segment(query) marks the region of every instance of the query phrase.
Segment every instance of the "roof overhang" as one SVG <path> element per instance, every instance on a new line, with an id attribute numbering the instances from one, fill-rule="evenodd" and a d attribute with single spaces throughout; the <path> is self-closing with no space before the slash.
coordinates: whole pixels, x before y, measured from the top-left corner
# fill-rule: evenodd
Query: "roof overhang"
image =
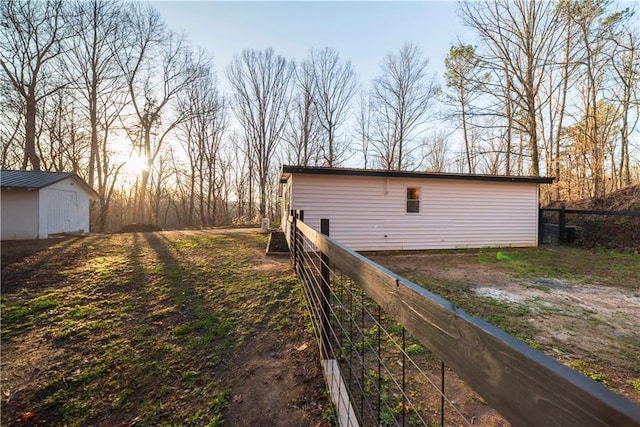
<path id="1" fill-rule="evenodd" d="M 339 168 L 298 166 L 283 165 L 281 171 L 280 182 L 286 182 L 290 176 L 296 174 L 319 175 L 350 176 L 361 176 L 391 178 L 422 179 L 458 180 L 473 181 L 507 182 L 522 183 L 549 184 L 555 181 L 553 177 L 516 176 L 496 175 L 468 174 L 446 173 L 420 172 L 395 171 L 371 169 Z"/>

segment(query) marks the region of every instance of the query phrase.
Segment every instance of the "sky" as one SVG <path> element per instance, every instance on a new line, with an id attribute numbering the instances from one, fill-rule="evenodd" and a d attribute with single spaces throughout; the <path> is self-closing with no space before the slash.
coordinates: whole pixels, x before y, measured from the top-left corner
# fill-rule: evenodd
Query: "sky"
<path id="1" fill-rule="evenodd" d="M 429 60 L 429 73 L 436 74 L 441 83 L 444 70 L 444 60 L 451 45 L 461 38 L 466 42 L 470 41 L 469 32 L 461 25 L 456 13 L 456 1 L 423 1 L 403 2 L 389 1 L 323 2 L 299 1 L 277 2 L 263 1 L 257 2 L 235 1 L 160 1 L 151 3 L 160 13 L 170 28 L 177 31 L 184 31 L 193 45 L 204 48 L 214 59 L 214 64 L 219 78 L 224 87 L 224 71 L 235 54 L 240 53 L 244 48 L 261 49 L 272 47 L 276 53 L 290 59 L 300 60 L 306 57 L 311 48 L 331 47 L 337 50 L 342 58 L 351 60 L 360 82 L 367 87 L 371 80 L 379 74 L 380 64 L 386 54 L 398 51 L 404 42 L 415 42 Z"/>

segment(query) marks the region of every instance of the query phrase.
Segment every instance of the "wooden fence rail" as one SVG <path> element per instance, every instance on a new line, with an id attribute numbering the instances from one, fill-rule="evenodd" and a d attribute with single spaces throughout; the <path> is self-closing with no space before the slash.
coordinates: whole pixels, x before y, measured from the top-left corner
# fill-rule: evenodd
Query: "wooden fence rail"
<path id="1" fill-rule="evenodd" d="M 613 392 L 596 382 L 569 368 L 482 320 L 470 315 L 429 291 L 373 262 L 331 238 L 313 229 L 293 216 L 292 228 L 310 240 L 340 271 L 349 276 L 370 297 L 449 367 L 513 425 L 524 426 L 640 426 L 640 406 Z M 292 253 L 305 249 L 293 247 Z"/>

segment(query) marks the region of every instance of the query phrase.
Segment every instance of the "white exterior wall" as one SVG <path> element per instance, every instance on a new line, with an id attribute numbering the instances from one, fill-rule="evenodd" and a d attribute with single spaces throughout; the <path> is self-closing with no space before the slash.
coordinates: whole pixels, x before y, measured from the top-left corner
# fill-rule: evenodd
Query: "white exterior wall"
<path id="1" fill-rule="evenodd" d="M 30 191 L 18 188 L 10 189 L 3 188 L 1 192 L 0 206 L 1 240 L 15 240 L 38 239 L 38 190 Z"/>
<path id="2" fill-rule="evenodd" d="M 534 183 L 522 183 L 461 180 L 293 174 L 287 183 L 292 192 L 292 209 L 304 210 L 305 223 L 319 231 L 321 218 L 328 218 L 330 222 L 330 235 L 342 243 L 355 250 L 404 250 L 520 246 L 536 246 L 538 234 L 538 185 Z M 406 213 L 406 191 L 407 187 L 420 188 L 420 213 Z"/>
<path id="3" fill-rule="evenodd" d="M 47 238 L 50 234 L 83 231 L 86 233 L 90 232 L 90 221 L 89 217 L 90 205 L 90 198 L 88 193 L 77 183 L 71 177 L 41 189 L 39 193 L 39 221 L 40 225 L 39 238 Z"/>

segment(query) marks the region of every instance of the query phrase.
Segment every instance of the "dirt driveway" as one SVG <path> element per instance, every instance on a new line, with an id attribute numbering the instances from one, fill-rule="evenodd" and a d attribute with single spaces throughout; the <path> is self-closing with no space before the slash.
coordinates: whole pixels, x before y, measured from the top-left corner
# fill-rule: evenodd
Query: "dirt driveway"
<path id="1" fill-rule="evenodd" d="M 468 312 L 489 321 L 551 356 L 635 401 L 640 403 L 640 256 L 631 254 L 620 257 L 616 252 L 595 254 L 579 249 L 550 247 L 539 249 L 516 249 L 501 251 L 470 251 L 459 253 L 369 254 L 370 258 L 395 272 L 448 299 Z M 553 262 L 555 268 L 549 268 L 549 259 Z"/>

